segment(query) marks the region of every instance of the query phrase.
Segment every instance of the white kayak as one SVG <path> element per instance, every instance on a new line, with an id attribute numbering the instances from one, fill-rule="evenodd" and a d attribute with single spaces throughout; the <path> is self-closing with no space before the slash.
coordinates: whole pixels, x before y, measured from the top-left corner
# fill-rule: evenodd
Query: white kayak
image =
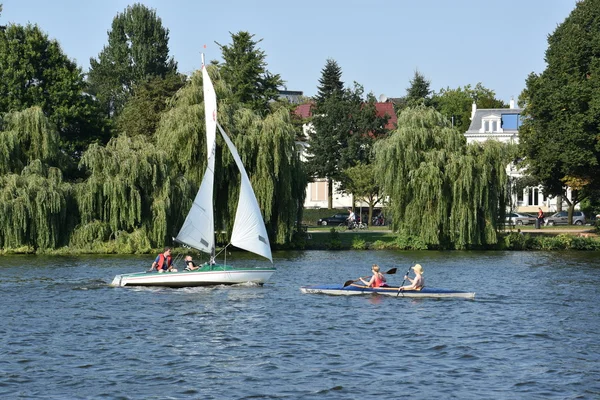
<path id="1" fill-rule="evenodd" d="M 367 287 L 359 284 L 353 284 L 346 286 L 339 284 L 326 284 L 322 285 L 302 286 L 300 289 L 302 293 L 315 294 L 342 295 L 371 295 L 376 294 L 396 297 L 417 298 L 459 298 L 472 299 L 476 296 L 474 292 L 459 291 L 439 288 L 433 288 L 425 287 L 420 290 L 405 290 L 399 291 L 399 288 L 390 286 L 374 288 Z"/>

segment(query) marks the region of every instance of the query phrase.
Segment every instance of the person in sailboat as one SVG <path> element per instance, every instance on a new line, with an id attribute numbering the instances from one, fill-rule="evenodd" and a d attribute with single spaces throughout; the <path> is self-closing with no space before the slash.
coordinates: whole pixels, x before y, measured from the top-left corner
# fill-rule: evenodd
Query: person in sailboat
<path id="1" fill-rule="evenodd" d="M 184 258 L 186 266 L 185 269 L 187 271 L 191 271 L 199 269 L 200 267 L 195 264 L 191 256 L 189 255 L 188 255 Z"/>
<path id="2" fill-rule="evenodd" d="M 360 278 L 361 282 L 367 286 L 368 287 L 374 287 L 372 288 L 387 286 L 385 275 L 380 272 L 380 268 L 377 264 L 373 264 L 372 269 L 373 275 L 369 281 L 367 282 L 362 278 Z"/>
<path id="3" fill-rule="evenodd" d="M 152 265 L 150 271 L 156 270 L 160 273 L 165 272 L 177 272 L 177 270 L 172 266 L 171 247 L 165 247 L 163 252 L 158 255 Z"/>
<path id="4" fill-rule="evenodd" d="M 421 290 L 424 286 L 424 280 L 422 275 L 423 273 L 423 268 L 420 264 L 416 264 L 411 268 L 415 274 L 415 278 L 411 279 L 407 274 L 404 279 L 409 281 L 412 285 L 402 286 L 398 290 Z"/>

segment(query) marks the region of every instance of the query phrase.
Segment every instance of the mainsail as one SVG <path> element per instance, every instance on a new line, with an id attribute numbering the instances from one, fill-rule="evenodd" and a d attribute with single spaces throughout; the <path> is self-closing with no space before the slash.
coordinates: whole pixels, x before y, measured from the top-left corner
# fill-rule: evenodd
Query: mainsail
<path id="1" fill-rule="evenodd" d="M 213 198 L 214 186 L 214 175 L 216 136 L 216 128 L 218 127 L 221 134 L 234 158 L 241 175 L 241 184 L 240 195 L 232 232 L 231 244 L 237 247 L 262 256 L 272 261 L 271 249 L 265 225 L 256 198 L 246 171 L 237 150 L 217 120 L 217 105 L 216 96 L 213 85 L 207 72 L 203 61 L 202 68 L 208 160 L 206 170 L 198 192 L 190 210 L 176 240 L 199 250 L 209 253 L 214 257 L 215 251 Z"/>

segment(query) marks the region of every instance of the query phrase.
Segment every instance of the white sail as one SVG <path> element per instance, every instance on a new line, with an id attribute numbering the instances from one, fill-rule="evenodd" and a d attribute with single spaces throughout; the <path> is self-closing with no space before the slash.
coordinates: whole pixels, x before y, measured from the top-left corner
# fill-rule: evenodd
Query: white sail
<path id="1" fill-rule="evenodd" d="M 207 151 L 207 158 L 210 159 L 214 157 L 215 150 L 216 134 L 217 112 L 217 102 L 215 90 L 203 60 L 202 69 L 205 118 L 206 131 Z"/>
<path id="2" fill-rule="evenodd" d="M 221 126 L 217 123 L 220 132 L 230 150 L 239 169 L 241 174 L 241 184 L 240 195 L 233 228 L 231 240 L 231 244 L 238 247 L 262 256 L 268 259 L 272 262 L 272 257 L 270 245 L 265 226 L 259 206 L 247 174 L 237 150 Z"/>
<path id="3" fill-rule="evenodd" d="M 182 227 L 175 240 L 199 250 L 213 255 L 215 246 L 214 231 L 214 218 L 212 197 L 214 184 L 214 170 L 209 166 L 206 170 L 200 187 L 197 193 L 191 208 Z"/>
<path id="4" fill-rule="evenodd" d="M 191 208 L 181 229 L 176 238 L 176 240 L 189 246 L 210 254 L 214 255 L 215 244 L 214 225 L 213 195 L 214 189 L 214 175 L 216 135 L 217 103 L 215 91 L 203 61 L 202 69 L 206 133 L 207 147 L 207 166 L 200 186 Z"/>

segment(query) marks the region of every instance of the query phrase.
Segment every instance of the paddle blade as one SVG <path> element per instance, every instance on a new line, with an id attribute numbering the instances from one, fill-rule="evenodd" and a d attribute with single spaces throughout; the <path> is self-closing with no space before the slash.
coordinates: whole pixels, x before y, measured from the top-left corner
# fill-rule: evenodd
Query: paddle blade
<path id="1" fill-rule="evenodd" d="M 343 286 L 344 287 L 346 287 L 350 285 L 356 281 L 354 280 L 349 280 L 345 282 Z"/>
<path id="2" fill-rule="evenodd" d="M 385 273 L 388 274 L 395 274 L 397 272 L 397 268 L 393 268 L 389 270 Z"/>

